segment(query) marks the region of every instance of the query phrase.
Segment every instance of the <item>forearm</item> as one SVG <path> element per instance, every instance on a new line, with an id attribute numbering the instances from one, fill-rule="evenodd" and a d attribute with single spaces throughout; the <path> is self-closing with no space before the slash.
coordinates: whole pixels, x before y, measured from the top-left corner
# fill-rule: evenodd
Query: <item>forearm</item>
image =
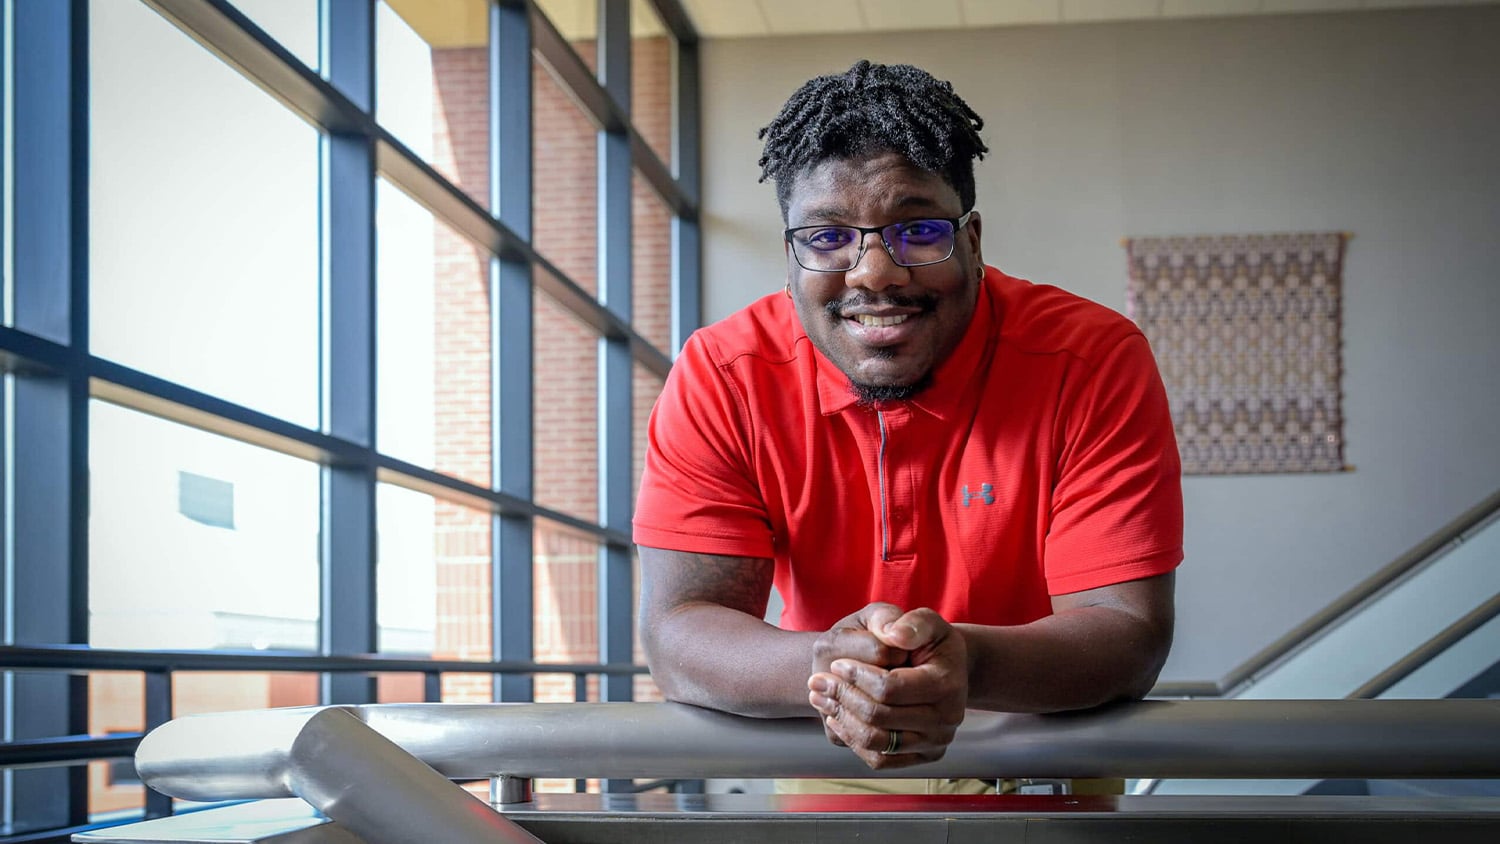
<path id="1" fill-rule="evenodd" d="M 1097 606 L 1066 610 L 1023 626 L 995 627 L 965 624 L 955 625 L 965 637 L 970 668 L 968 707 L 979 709 L 1016 712 L 1052 712 L 1088 708 L 1116 700 L 1140 698 L 1151 689 L 1166 657 L 1171 637 L 1171 624 L 1153 623 L 1116 608 Z"/>
<path id="2" fill-rule="evenodd" d="M 808 702 L 807 682 L 817 633 L 801 633 L 782 630 L 746 613 L 711 603 L 698 602 L 679 605 L 664 613 L 643 629 L 643 642 L 654 679 L 667 699 L 753 717 L 786 717 L 815 715 Z"/>

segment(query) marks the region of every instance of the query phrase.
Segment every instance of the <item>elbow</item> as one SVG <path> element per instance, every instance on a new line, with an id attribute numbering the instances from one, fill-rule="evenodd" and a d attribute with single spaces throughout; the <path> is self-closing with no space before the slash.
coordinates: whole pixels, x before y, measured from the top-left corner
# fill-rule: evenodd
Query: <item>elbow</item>
<path id="1" fill-rule="evenodd" d="M 1126 682 L 1120 700 L 1139 700 L 1145 698 L 1155 686 L 1170 652 L 1173 635 L 1173 624 L 1169 621 L 1152 625 L 1148 628 L 1139 651 L 1140 657 L 1135 670 Z"/>
<path id="2" fill-rule="evenodd" d="M 669 644 L 672 639 L 670 614 L 662 615 L 643 613 L 638 624 L 637 632 L 650 676 L 666 701 L 702 705 L 692 694 L 693 684 L 688 681 L 679 659 L 674 661 L 672 654 L 675 649 Z"/>

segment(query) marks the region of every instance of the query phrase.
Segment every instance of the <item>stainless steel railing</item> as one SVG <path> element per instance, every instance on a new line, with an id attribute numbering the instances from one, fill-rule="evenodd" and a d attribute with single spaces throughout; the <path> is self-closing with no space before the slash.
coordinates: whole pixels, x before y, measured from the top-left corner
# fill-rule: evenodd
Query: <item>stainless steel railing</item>
<path id="1" fill-rule="evenodd" d="M 351 706 L 191 716 L 165 724 L 142 740 L 136 768 L 148 786 L 192 801 L 295 796 L 288 779 L 297 737 L 324 712 L 343 711 L 450 779 L 512 778 L 797 777 L 1132 777 L 1331 778 L 1354 777 L 1500 777 L 1500 701 L 1450 700 L 1237 701 L 1149 701 L 1063 715 L 1023 715 L 971 711 L 944 759 L 913 768 L 873 773 L 846 750 L 828 745 L 816 719 L 757 720 L 679 705 L 642 703 L 445 705 L 441 704 Z"/>

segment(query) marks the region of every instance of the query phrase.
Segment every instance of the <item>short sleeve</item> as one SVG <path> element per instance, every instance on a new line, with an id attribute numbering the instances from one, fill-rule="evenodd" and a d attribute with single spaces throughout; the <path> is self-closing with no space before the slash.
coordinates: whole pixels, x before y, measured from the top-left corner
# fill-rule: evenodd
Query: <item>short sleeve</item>
<path id="1" fill-rule="evenodd" d="M 696 553 L 765 558 L 773 556 L 772 532 L 764 501 L 756 485 L 751 456 L 751 430 L 739 395 L 711 356 L 701 331 L 687 341 L 651 414 L 648 429 L 648 445 L 633 525 L 633 539 L 639 545 Z"/>
<path id="2" fill-rule="evenodd" d="M 1045 571 L 1049 592 L 1057 596 L 1169 572 L 1181 562 L 1183 523 L 1180 463 L 1165 390 L 1145 337 L 1133 332 L 1111 349 L 1068 398 L 1061 424 L 1063 441 L 1045 546 Z"/>

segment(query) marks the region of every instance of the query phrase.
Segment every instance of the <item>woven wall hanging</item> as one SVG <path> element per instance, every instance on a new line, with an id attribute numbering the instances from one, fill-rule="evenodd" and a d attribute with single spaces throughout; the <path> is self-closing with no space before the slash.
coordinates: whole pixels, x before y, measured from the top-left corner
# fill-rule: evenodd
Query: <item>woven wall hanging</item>
<path id="1" fill-rule="evenodd" d="M 1139 324 L 1152 345 L 1168 394 L 1185 474 L 1328 472 L 1344 469 L 1341 399 L 1341 272 L 1346 236 L 1340 232 L 1260 235 L 1126 238 L 1129 269 L 1127 313 Z"/>

